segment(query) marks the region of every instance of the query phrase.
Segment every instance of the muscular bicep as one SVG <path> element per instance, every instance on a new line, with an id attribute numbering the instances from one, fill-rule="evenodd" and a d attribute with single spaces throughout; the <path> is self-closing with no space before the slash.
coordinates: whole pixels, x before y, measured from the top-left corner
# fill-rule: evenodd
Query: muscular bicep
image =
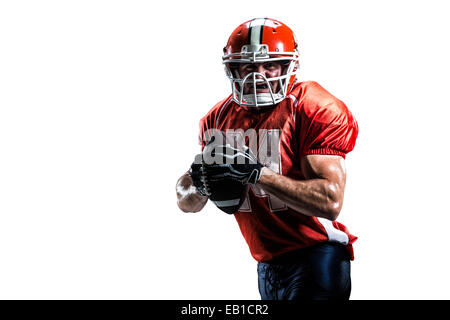
<path id="1" fill-rule="evenodd" d="M 342 202 L 344 193 L 346 178 L 345 161 L 341 156 L 329 155 L 307 155 L 301 159 L 301 169 L 303 174 L 306 179 L 326 179 L 330 184 L 330 188 L 334 191 L 338 201 Z"/>

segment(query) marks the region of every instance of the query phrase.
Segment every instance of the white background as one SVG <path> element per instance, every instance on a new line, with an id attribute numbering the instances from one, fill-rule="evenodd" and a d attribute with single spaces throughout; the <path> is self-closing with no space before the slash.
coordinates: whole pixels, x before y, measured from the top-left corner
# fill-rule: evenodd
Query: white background
<path id="1" fill-rule="evenodd" d="M 449 96 L 450 52 L 447 1 L 294 1 L 5 1 L 0 4 L 0 299 L 258 299 L 256 266 L 233 217 L 225 215 L 209 203 L 200 214 L 183 214 L 176 206 L 175 183 L 199 150 L 197 142 L 198 119 L 230 91 L 221 63 L 222 49 L 231 31 L 239 24 L 254 17 L 273 17 L 291 26 L 300 42 L 301 64 L 299 79 L 317 81 L 349 106 L 360 124 L 360 133 L 355 150 L 347 158 L 348 180 L 345 204 L 339 220 L 360 238 L 355 244 L 356 259 L 352 265 L 353 299 L 449 299 L 449 189 L 448 152 L 450 108 Z"/>

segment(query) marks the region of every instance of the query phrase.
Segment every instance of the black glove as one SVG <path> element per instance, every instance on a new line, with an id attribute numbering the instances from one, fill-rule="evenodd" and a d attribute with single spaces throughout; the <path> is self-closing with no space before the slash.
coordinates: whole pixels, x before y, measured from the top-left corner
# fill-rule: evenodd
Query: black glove
<path id="1" fill-rule="evenodd" d="M 259 180 L 263 166 L 257 161 L 255 156 L 251 152 L 249 148 L 245 147 L 243 151 L 233 147 L 229 144 L 212 146 L 210 143 L 205 148 L 202 154 L 197 155 L 195 160 L 190 169 L 190 175 L 197 190 L 201 195 L 206 196 L 220 209 L 229 214 L 236 213 L 244 201 L 248 190 L 248 184 L 254 184 Z"/>
<path id="2" fill-rule="evenodd" d="M 207 181 L 212 182 L 224 179 L 232 179 L 238 181 L 244 185 L 249 184 L 256 184 L 260 178 L 263 166 L 258 162 L 256 157 L 247 146 L 243 146 L 243 150 L 234 147 L 229 144 L 215 146 L 210 156 L 203 154 L 203 171 Z M 209 161 L 211 164 L 204 163 L 208 156 L 214 161 Z"/>

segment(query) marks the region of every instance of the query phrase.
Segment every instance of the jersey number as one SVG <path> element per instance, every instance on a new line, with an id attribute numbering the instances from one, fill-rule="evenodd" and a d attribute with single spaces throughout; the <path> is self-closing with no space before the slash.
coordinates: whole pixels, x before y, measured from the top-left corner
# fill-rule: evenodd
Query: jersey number
<path id="1" fill-rule="evenodd" d="M 280 129 L 272 129 L 270 130 L 260 130 L 259 134 L 258 153 L 258 160 L 270 169 L 279 174 L 282 172 L 281 158 L 280 151 L 281 151 L 280 144 Z M 267 199 L 271 212 L 283 211 L 287 209 L 287 205 L 278 198 L 265 192 L 261 187 L 254 185 L 249 185 L 256 197 Z M 251 204 L 247 195 L 239 210 L 241 212 L 252 212 Z M 239 139 L 243 137 L 235 137 Z"/>

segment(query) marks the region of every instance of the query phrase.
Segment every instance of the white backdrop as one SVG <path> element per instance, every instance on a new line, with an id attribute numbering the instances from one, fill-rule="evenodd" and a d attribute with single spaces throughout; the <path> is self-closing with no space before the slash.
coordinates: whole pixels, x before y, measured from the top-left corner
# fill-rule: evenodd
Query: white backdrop
<path id="1" fill-rule="evenodd" d="M 344 207 L 339 220 L 360 238 L 355 244 L 356 259 L 352 265 L 353 299 L 450 299 L 448 225 L 450 221 L 448 152 L 450 50 L 446 1 L 249 1 L 5 1 L 0 4 L 0 299 L 258 299 L 256 266 L 233 217 L 222 213 L 209 203 L 200 214 L 183 214 L 176 206 L 175 181 L 189 166 L 197 149 L 198 119 L 230 91 L 221 63 L 221 53 L 229 34 L 238 24 L 255 17 L 271 17 L 284 22 L 294 30 L 300 43 L 301 63 L 300 80 L 315 80 L 347 104 L 359 122 L 360 133 L 355 150 L 347 158 L 348 180 Z"/>

